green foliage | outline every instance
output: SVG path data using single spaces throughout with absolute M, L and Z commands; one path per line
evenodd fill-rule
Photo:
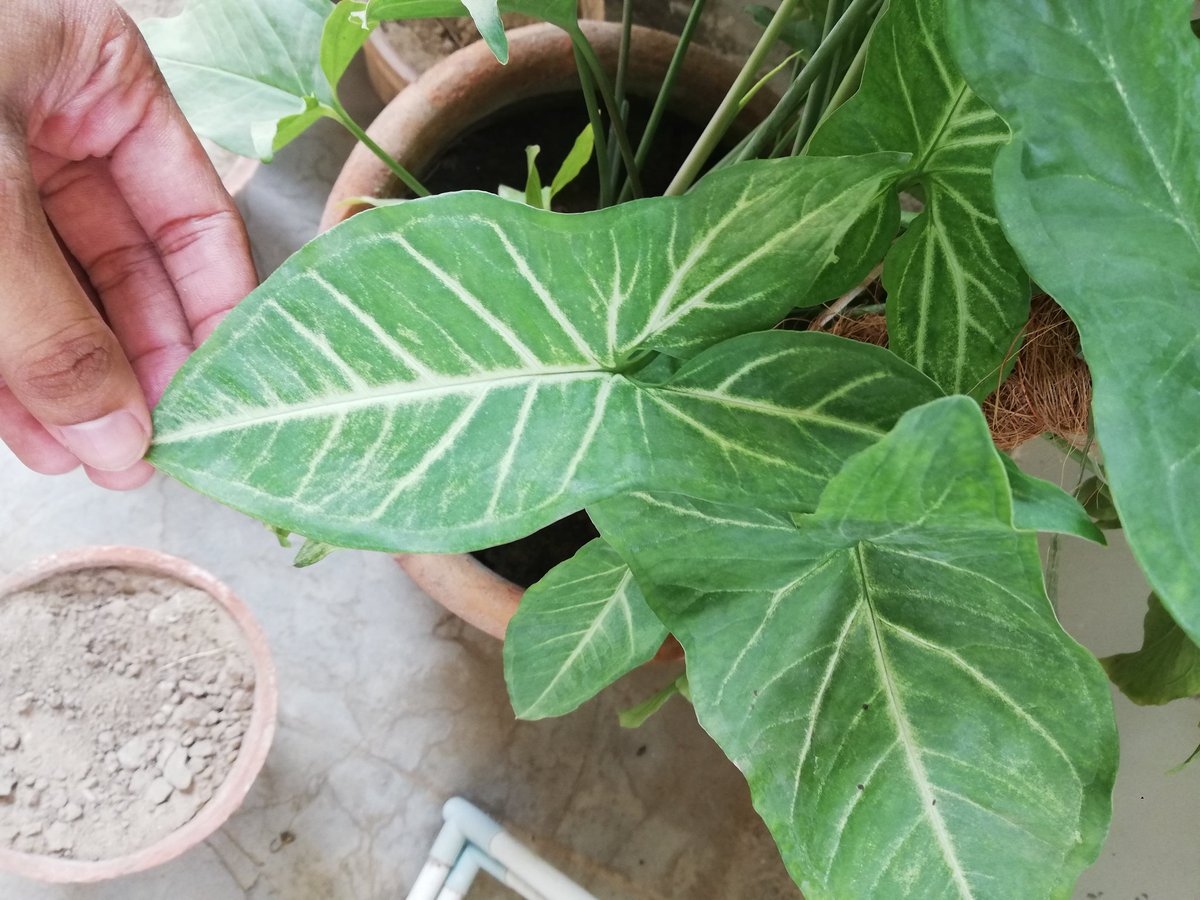
M 568 713 L 620 677 L 653 657 L 667 636 L 667 630 L 648 607 L 627 565 L 606 542 L 595 539 L 526 592 L 505 636 L 504 651 L 506 678 L 513 707 L 520 718 L 536 719 Z
M 1028 475 L 1022 471 L 1008 455 L 1001 455 L 1009 479 L 1013 505 L 1013 524 L 1015 528 L 1023 530 L 1069 534 L 1101 544 L 1106 544 L 1106 539 L 1084 507 L 1054 484 Z
M 1200 696 L 1200 647 L 1190 639 L 1168 614 L 1157 597 L 1151 594 L 1144 622 L 1143 645 L 1138 651 L 1118 654 L 1100 660 L 1110 678 L 1130 700 L 1141 705 L 1156 705 L 1191 696 Z
M 668 701 L 675 696 L 682 696 L 690 702 L 691 698 L 686 674 L 674 680 L 664 688 L 642 702 L 619 713 L 619 724 L 625 728 L 639 728 L 666 705 Z
M 869 48 L 860 91 L 830 117 L 812 138 L 809 153 L 833 156 L 871 152 L 882 149 L 910 152 L 914 159 L 900 186 L 918 186 L 926 206 L 886 255 L 883 282 L 888 291 L 887 318 L 890 347 L 949 391 L 982 397 L 995 390 L 1018 345 L 1018 335 L 1029 314 L 1029 283 L 1000 228 L 993 206 L 991 168 L 997 150 L 1009 140 L 1004 122 L 970 90 L 950 56 L 943 29 L 943 0 L 893 0 L 878 22 Z
M 240 0 L 192 0 L 179 17 L 143 22 L 141 29 L 180 106 L 197 132 L 233 152 L 269 161 L 278 150 L 320 117 L 334 114 L 335 84 L 368 32 L 348 22 L 346 2 L 331 10 L 327 0 L 274 0 L 269 4 Z M 348 27 L 326 26 L 327 18 L 344 16 Z
M 604 535 L 530 589 L 509 630 L 504 664 L 515 709 L 529 718 L 566 713 L 654 653 L 669 628 L 686 648 L 688 674 L 622 717 L 633 724 L 691 686 L 700 720 L 742 770 L 791 870 L 809 897 L 1064 897 L 1105 836 L 1117 753 L 1110 702 L 1100 666 L 1061 631 L 1045 595 L 1035 532 L 1052 531 L 1096 541 L 1122 521 L 1154 587 L 1142 650 L 1104 660 L 1113 679 L 1138 702 L 1161 702 L 1200 690 L 1200 529 L 1196 426 L 1200 418 L 1200 176 L 1193 162 L 1200 139 L 1200 54 L 1180 1 L 890 0 L 866 50 L 847 60 L 871 21 L 861 0 L 848 7 L 786 0 L 780 34 L 817 62 L 791 83 L 813 88 L 737 151 L 778 155 L 803 142 L 829 100 L 860 90 L 817 129 L 804 156 L 721 167 L 685 194 L 570 217 L 539 210 L 586 165 L 603 133 L 585 130 L 548 188 L 531 147 L 522 205 L 475 193 L 382 206 L 313 241 L 247 299 L 183 368 L 158 407 L 152 461 L 184 482 L 307 540 L 296 563 L 316 561 L 333 546 L 458 551 L 515 539 L 586 505 Z M 570 31 L 588 82 L 598 74 L 569 0 L 345 0 L 328 16 L 325 0 L 197 0 L 182 20 L 150 27 L 152 42 L 194 123 L 227 145 L 266 157 L 321 114 L 345 118 L 334 90 L 352 54 L 380 19 L 471 14 L 500 60 L 508 53 L 498 14 L 524 11 Z M 976 402 L 1006 374 L 1029 303 L 1025 267 L 1073 316 L 1096 384 L 1095 421 L 1106 464 L 1072 498 L 995 451 Z M 884 258 L 890 351 L 818 334 L 768 331 L 791 307 L 812 307 L 850 289 Z M 902 190 L 925 201 L 896 243 Z M 620 105 L 602 76 L 596 85 L 621 136 Z
M 1008 480 L 977 407 L 961 396 L 937 401 L 907 414 L 887 437 L 850 459 L 828 486 L 815 513 L 794 524 L 785 516 L 655 494 L 611 500 L 595 507 L 594 520 L 630 562 L 650 604 L 686 649 L 691 693 L 701 722 L 743 772 L 794 876 L 808 897 L 1042 897 L 1063 895 L 1081 869 L 1095 857 L 1106 832 L 1116 759 L 1114 725 L 1106 682 L 1095 660 L 1063 633 L 1044 594 L 1035 537 L 1013 529 Z
M 650 486 L 724 500 L 750 499 L 787 508 L 806 509 L 844 456 L 880 436 L 904 410 L 937 394 L 932 384 L 888 352 L 821 335 L 748 334 L 710 349 L 662 383 L 639 382 L 632 360 L 649 348 L 686 357 L 736 332 L 769 324 L 785 314 L 796 289 L 829 267 L 839 238 L 874 205 L 897 168 L 891 156 L 854 161 L 801 159 L 756 163 L 728 170 L 683 198 L 658 198 L 620 209 L 568 216 L 539 211 L 485 194 L 451 195 L 368 211 L 310 243 L 242 303 L 185 366 L 156 409 L 153 462 L 182 481 L 266 521 L 335 545 L 397 550 L 462 551 L 516 538 L 618 490 Z M 773 198 L 768 211 L 750 201 L 756 195 Z M 644 241 L 644 234 L 667 235 L 666 243 Z
M 1133 4 L 1111 0 L 1047 4 L 1028 0 L 952 0 L 952 36 L 959 61 L 975 89 L 1007 119 L 1015 137 L 996 159 L 995 174 L 998 207 L 1008 234 L 1032 277 L 1056 298 L 1077 324 L 1094 383 L 1093 415 L 1111 492 L 1131 546 L 1164 606 L 1194 641 L 1200 638 L 1200 518 L 1194 499 L 1200 495 L 1197 430 L 1200 414 L 1200 172 L 1193 162 L 1200 143 L 1200 45 L 1189 28 L 1184 0 L 1162 0 Z

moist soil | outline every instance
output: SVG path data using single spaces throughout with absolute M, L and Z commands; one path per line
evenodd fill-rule
M 95 568 L 52 577 L 22 591 L 0 597 L 0 848 L 82 860 L 109 860 L 147 847 L 191 820 L 224 781 L 234 763 L 250 721 L 254 690 L 254 659 L 235 622 L 207 593 L 170 578 L 117 568 Z

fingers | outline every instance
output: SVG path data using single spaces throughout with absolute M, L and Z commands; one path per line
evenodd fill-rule
M 72 257 L 78 261 L 99 297 L 109 323 L 132 366 L 149 404 L 157 403 L 170 378 L 194 348 L 191 331 L 179 303 L 175 290 L 155 247 L 130 212 L 109 173 L 106 161 L 92 159 L 60 166 L 58 170 L 41 178 L 41 202 Z
M 104 471 L 122 471 L 134 465 L 147 451 L 151 423 L 143 394 L 120 345 L 83 292 L 59 250 L 48 225 L 22 148 L 0 136 L 0 206 L 6 213 L 0 220 L 0 374 L 15 400 L 50 434 L 87 466 Z M 5 429 L 16 432 L 15 442 L 28 453 L 45 446 L 29 422 L 9 419 Z
M 158 87 L 141 120 L 114 149 L 111 158 L 111 176 L 133 214 L 157 249 L 176 291 L 196 344 L 206 338 L 223 316 L 258 284 L 243 222 L 233 202 L 159 75 Z

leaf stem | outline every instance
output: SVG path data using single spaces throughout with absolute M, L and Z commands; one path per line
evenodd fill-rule
M 825 86 L 832 78 L 833 63 L 826 70 L 818 74 L 808 94 L 792 148 L 792 155 L 797 155 L 815 128 L 823 111 L 821 107 Z M 845 2 L 829 0 L 823 27 L 821 43 L 825 43 L 845 8 Z
M 817 75 L 834 61 L 836 51 L 878 4 L 880 0 L 853 0 L 804 68 L 769 115 L 755 130 L 750 140 L 740 153 L 736 161 L 740 161 L 758 156 L 777 132 L 785 128 L 787 124 L 798 111 Z
M 834 318 L 869 287 L 875 280 L 879 278 L 883 270 L 884 262 L 880 261 L 860 283 L 828 305 L 822 314 L 811 323 L 808 330 L 813 331 L 822 330 L 828 322 Z
M 589 121 L 592 128 L 594 145 L 593 149 L 597 167 L 599 186 L 598 208 L 605 208 L 611 205 L 611 196 L 609 191 L 610 179 L 610 167 L 604 130 L 600 112 L 596 98 L 596 88 L 588 67 L 578 47 L 574 46 L 574 54 Z
M 641 138 L 635 156 L 635 165 L 637 172 L 641 173 L 647 160 L 659 127 L 668 106 L 672 92 L 707 0 L 693 0 L 692 6 L 684 25 Z M 627 200 L 632 194 L 632 184 L 627 176 L 619 198 L 619 203 Z
M 632 18 L 633 0 L 623 0 L 621 25 L 622 29 L 618 52 L 618 59 L 614 90 L 615 101 L 620 113 L 620 121 L 627 123 L 628 107 L 625 102 L 626 84 L 632 29 Z M 612 164 L 612 182 L 609 189 L 613 195 L 619 192 L 621 173 L 618 160 L 613 159 Z M 619 145 L 616 132 L 617 120 L 615 117 L 610 125 L 610 145 Z
M 797 0 L 782 0 L 779 6 L 760 39 L 749 55 L 740 72 L 711 119 L 665 192 L 666 197 L 682 195 L 692 184 L 729 129 L 738 113 L 741 99 L 757 78 L 757 73 L 796 7 Z
M 336 99 L 330 107 L 341 124 L 382 161 L 396 177 L 419 197 L 429 196 L 430 192 L 419 180 L 381 147 L 360 127 Z
M 594 83 L 598 90 L 610 117 L 624 163 L 630 175 L 634 197 L 644 196 L 641 181 L 635 167 L 634 154 L 620 109 L 613 92 L 612 86 L 604 69 L 592 46 L 581 29 L 576 28 L 571 34 L 573 44 L 591 71 Z

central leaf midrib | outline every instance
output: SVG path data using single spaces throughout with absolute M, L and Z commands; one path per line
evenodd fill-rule
M 234 429 L 318 415 L 325 411 L 346 412 L 349 408 L 388 405 L 388 401 L 404 397 L 423 399 L 443 394 L 470 393 L 469 388 L 479 385 L 498 386 L 509 382 L 514 386 L 532 379 L 551 383 L 556 380 L 572 380 L 569 376 L 617 376 L 607 369 L 570 367 L 499 375 L 492 373 L 450 380 L 434 385 L 419 385 L 409 382 L 382 385 L 368 392 L 360 392 L 270 408 L 259 408 L 258 413 L 207 421 L 198 427 L 182 427 L 161 431 L 155 440 L 155 444 L 164 444 L 200 438 Z
M 863 542 L 858 542 L 853 549 L 862 599 L 867 608 L 871 634 L 871 642 L 881 679 L 888 696 L 887 706 L 897 730 L 899 740 L 921 801 L 922 815 L 929 823 L 952 877 L 964 900 L 973 900 L 974 896 L 942 820 L 933 803 L 934 799 L 923 763 L 919 760 L 919 750 L 910 731 L 884 648 L 874 605 L 868 585 Z

